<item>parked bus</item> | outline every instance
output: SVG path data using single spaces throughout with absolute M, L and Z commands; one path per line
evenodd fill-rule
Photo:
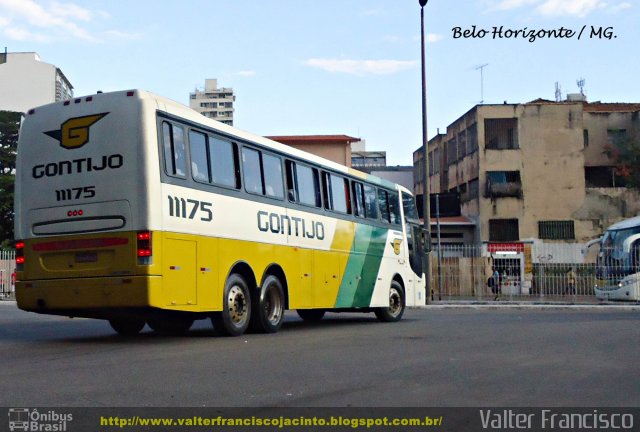
M 281 327 L 285 310 L 295 310 L 305 320 L 320 320 L 326 311 L 373 311 L 381 321 L 398 321 L 407 306 L 425 303 L 425 281 L 422 268 L 423 236 L 412 194 L 405 188 L 259 136 L 255 136 L 207 118 L 182 105 L 139 89 L 93 95 L 30 109 L 21 127 L 17 159 L 16 196 L 17 304 L 22 309 L 39 313 L 106 319 L 119 334 L 136 334 L 147 324 L 155 331 L 180 333 L 189 329 L 195 319 L 210 318 L 215 328 L 223 334 L 240 335 L 249 328 L 261 332 L 275 332 Z
M 597 266 L 598 272 L 597 276 L 598 282 L 595 287 L 596 298 L 603 300 L 625 300 L 640 301 L 640 217 L 635 217 L 615 224 L 609 227 L 600 240 L 600 249 Z

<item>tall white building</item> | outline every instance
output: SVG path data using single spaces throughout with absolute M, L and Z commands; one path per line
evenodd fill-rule
M 233 125 L 233 114 L 234 110 L 233 105 L 235 98 L 232 88 L 217 88 L 217 79 L 205 79 L 205 88 L 203 91 L 196 89 L 194 93 L 190 93 L 190 107 L 205 116 L 229 125 Z
M 73 97 L 73 86 L 59 68 L 54 65 L 43 62 L 36 52 L 24 52 L 8 53 L 0 53 L 0 110 L 25 112 L 34 107 L 58 101 L 66 100 Z

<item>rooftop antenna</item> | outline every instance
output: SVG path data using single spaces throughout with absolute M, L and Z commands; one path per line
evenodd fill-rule
M 480 70 L 480 75 L 481 99 L 479 103 L 482 104 L 483 104 L 484 100 L 484 97 L 483 92 L 484 94 L 483 87 L 483 69 L 489 64 L 483 64 L 481 65 L 476 67 L 475 70 Z
M 584 89 L 586 81 L 584 78 L 579 78 L 581 79 L 577 80 L 577 84 L 580 89 L 580 94 L 584 96 Z
M 556 102 L 561 102 L 562 96 L 561 88 L 559 82 L 556 82 L 555 85 L 555 98 Z

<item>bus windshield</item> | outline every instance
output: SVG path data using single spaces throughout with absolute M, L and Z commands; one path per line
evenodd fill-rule
M 632 236 L 640 233 L 640 226 L 617 230 L 610 230 L 606 231 L 602 239 L 601 248 L 601 260 L 603 275 L 605 279 L 619 279 L 627 275 L 637 272 L 637 257 L 634 257 L 629 245 L 625 245 L 625 241 Z

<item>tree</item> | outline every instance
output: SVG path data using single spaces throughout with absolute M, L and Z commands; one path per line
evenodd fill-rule
M 615 162 L 615 174 L 621 177 L 625 180 L 627 187 L 636 189 L 640 189 L 640 139 L 633 139 L 625 134 L 625 136 L 614 140 L 612 144 L 605 145 L 604 153 Z
M 10 111 L 0 111 L 0 245 L 6 247 L 14 240 L 14 190 L 15 178 L 16 156 L 19 130 L 22 113 Z

